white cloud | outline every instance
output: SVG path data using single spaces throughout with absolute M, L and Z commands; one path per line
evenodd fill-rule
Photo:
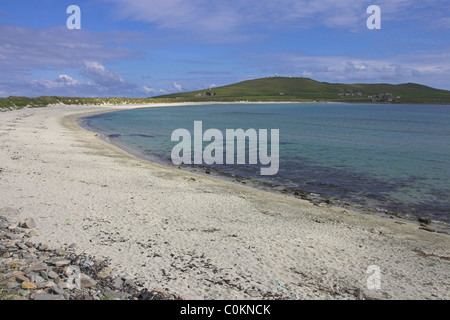
M 76 80 L 71 77 L 67 75 L 59 75 L 59 76 L 55 81 L 55 82 L 60 83 L 62 83 L 66 85 L 76 85 L 80 84 L 80 81 Z
M 101 86 L 106 87 L 110 89 L 118 88 L 127 89 L 134 88 L 135 85 L 127 82 L 117 73 L 111 70 L 106 69 L 104 65 L 96 61 L 84 61 L 84 67 L 81 73 L 84 76 L 92 80 L 97 84 Z
M 182 86 L 176 82 L 174 80 L 173 84 L 173 88 L 179 91 L 182 91 Z
M 144 92 L 149 93 L 153 93 L 157 92 L 157 90 L 150 87 L 144 85 L 142 88 L 144 91 Z
M 45 88 L 46 89 L 57 89 L 78 86 L 82 85 L 81 81 L 76 80 L 71 77 L 67 75 L 59 75 L 58 78 L 50 80 L 45 79 L 35 80 L 31 80 L 30 82 L 32 86 Z

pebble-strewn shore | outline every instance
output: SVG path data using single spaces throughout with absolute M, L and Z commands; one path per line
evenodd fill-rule
M 114 275 L 113 269 L 109 267 L 107 261 L 97 259 L 83 254 L 79 255 L 75 253 L 76 243 L 62 249 L 49 248 L 48 244 L 42 243 L 35 243 L 32 238 L 36 235 L 34 219 L 30 218 L 23 222 L 14 222 L 7 218 L 0 216 L 0 300 L 175 300 L 186 298 L 171 294 L 162 289 L 157 289 L 150 291 L 131 280 L 118 275 Z

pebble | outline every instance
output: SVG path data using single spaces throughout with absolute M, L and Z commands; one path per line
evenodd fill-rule
M 427 225 L 431 223 L 430 219 L 422 218 L 419 217 L 418 220 L 419 222 Z
M 30 282 L 26 281 L 25 280 L 22 284 L 22 289 L 29 290 L 29 289 L 32 290 L 37 289 L 37 286 L 34 284 Z
M 26 250 L 30 253 L 34 253 L 38 250 L 36 248 L 32 247 L 33 248 L 29 248 Z
M 14 278 L 16 278 L 16 281 L 24 282 L 28 282 L 31 280 L 26 277 L 21 275 L 15 275 Z
M 42 300 L 46 301 L 59 300 L 65 300 L 63 296 L 64 295 L 56 295 L 44 293 L 38 293 L 34 295 L 34 300 Z
M 88 288 L 93 287 L 96 283 L 97 282 L 88 276 L 84 274 L 81 274 L 80 277 L 80 284 L 81 288 Z
M 251 297 L 259 297 L 260 295 L 260 293 L 258 291 L 254 290 L 246 290 L 245 293 L 246 293 Z
M 31 271 L 44 271 L 48 269 L 48 266 L 44 263 L 38 262 L 31 265 L 32 266 L 28 269 Z
M 12 233 L 6 233 L 6 238 L 10 239 L 11 240 L 15 240 L 20 238 L 19 235 Z
M 32 237 L 37 236 L 37 232 L 34 230 L 30 230 L 30 233 L 29 231 L 28 236 Z
M 99 277 L 101 279 L 108 278 L 106 277 L 110 276 L 111 272 L 112 272 L 112 268 L 108 267 L 106 267 L 102 269 L 97 275 L 97 277 Z
M 12 222 L 0 224 L 0 293 L 11 296 L 13 300 L 101 300 L 105 298 L 112 298 L 116 300 L 170 300 L 179 299 L 177 295 L 170 294 L 162 289 L 149 291 L 145 288 L 141 290 L 124 272 L 118 277 L 110 277 L 113 269 L 107 265 L 107 261 L 100 261 L 92 257 L 84 255 L 77 255 L 72 251 L 67 251 L 76 247 L 75 242 L 65 249 L 49 249 L 48 243 L 34 243 L 30 238 L 37 235 L 35 230 L 36 224 L 32 218 L 28 218 L 22 223 L 11 224 Z M 73 270 L 83 273 L 73 281 Z M 0 222 L 5 220 L 0 215 Z
M 58 261 L 54 263 L 56 265 L 54 266 L 60 267 L 69 265 L 72 262 L 69 260 L 61 260 L 59 261 Z
M 16 246 L 21 249 L 24 250 L 28 250 L 28 248 L 25 244 L 21 243 L 16 243 Z
M 28 218 L 22 225 L 23 228 L 33 229 L 36 228 L 36 224 L 34 219 L 32 218 Z
M 182 300 L 187 301 L 198 300 L 198 298 L 192 295 L 188 294 L 183 294 L 185 295 L 181 295 L 180 298 Z
M 62 295 L 64 294 L 64 290 L 63 289 L 58 286 L 60 285 L 53 285 L 51 288 L 53 292 L 57 294 Z
M 29 295 L 29 294 L 32 292 L 26 289 L 19 289 L 18 292 L 20 295 L 25 296 Z
M 123 280 L 119 277 L 115 278 L 115 279 L 113 283 L 113 286 L 114 288 L 119 290 L 122 289 L 123 285 Z

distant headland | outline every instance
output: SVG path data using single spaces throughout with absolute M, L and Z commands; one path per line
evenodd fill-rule
M 55 104 L 80 105 L 113 105 L 194 102 L 235 102 L 239 101 L 258 102 L 327 102 L 360 103 L 435 104 L 450 104 L 450 91 L 438 89 L 415 83 L 408 83 L 395 85 L 383 83 L 377 84 L 349 84 L 320 82 L 308 78 L 288 77 L 270 77 L 244 81 L 229 85 L 195 91 L 183 92 L 145 98 L 129 98 L 123 97 L 99 98 L 46 96 L 33 98 L 23 97 L 16 97 L 0 98 L 0 110 L 28 107 L 43 107 Z

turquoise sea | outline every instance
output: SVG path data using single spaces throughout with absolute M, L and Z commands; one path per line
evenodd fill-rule
M 341 204 L 348 204 L 394 214 L 400 213 L 412 217 L 425 217 L 450 225 L 450 106 L 420 105 L 340 104 L 293 104 L 239 104 L 136 109 L 84 117 L 80 122 L 86 128 L 99 133 L 105 138 L 131 152 L 151 160 L 171 164 L 170 157 L 172 149 L 178 143 L 170 141 L 174 129 L 183 128 L 193 133 L 194 121 L 203 121 L 203 129 L 216 128 L 225 133 L 225 129 L 280 129 L 280 169 L 276 176 L 259 176 L 260 165 L 238 165 L 192 166 L 204 171 L 222 174 L 239 181 L 249 181 L 280 190 L 288 190 L 296 195 L 320 196 Z

